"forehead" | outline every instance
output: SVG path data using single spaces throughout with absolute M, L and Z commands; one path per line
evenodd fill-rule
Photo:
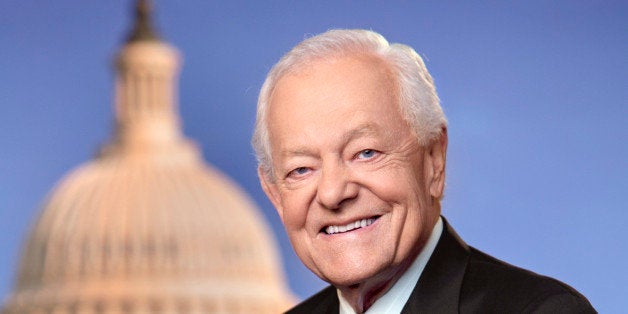
M 308 89 L 308 85 L 315 84 L 316 89 L 332 85 L 339 88 L 351 88 L 353 83 L 364 84 L 370 82 L 377 83 L 383 87 L 387 88 L 387 93 L 397 94 L 396 79 L 392 72 L 392 68 L 382 57 L 371 54 L 363 53 L 354 53 L 346 55 L 332 55 L 328 57 L 322 57 L 309 60 L 295 66 L 289 71 L 279 78 L 269 98 L 270 105 L 280 95 L 284 94 L 287 90 L 291 90 L 295 88 L 304 91 Z
M 355 54 L 347 56 L 331 57 L 327 59 L 318 59 L 299 66 L 294 70 L 279 79 L 269 98 L 268 116 L 274 115 L 293 110 L 301 111 L 310 109 L 315 110 L 320 108 L 313 107 L 314 103 L 319 106 L 323 104 L 338 107 L 345 105 L 353 98 L 361 98 L 365 100 L 387 98 L 395 98 L 394 102 L 396 107 L 398 95 L 398 90 L 395 77 L 392 72 L 390 67 L 381 57 L 365 54 Z
M 379 57 L 367 55 L 356 55 L 324 60 L 319 60 L 300 67 L 296 72 L 288 74 L 279 80 L 269 100 L 268 117 L 268 127 L 272 147 L 279 142 L 282 144 L 296 140 L 312 140 L 329 136 L 341 137 L 366 125 L 377 128 L 385 129 L 404 124 L 399 112 L 397 85 L 390 67 Z

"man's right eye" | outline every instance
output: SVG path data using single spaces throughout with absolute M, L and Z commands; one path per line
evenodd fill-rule
M 310 170 L 310 168 L 304 167 L 298 167 L 288 173 L 287 177 L 290 178 L 297 178 L 306 175 Z

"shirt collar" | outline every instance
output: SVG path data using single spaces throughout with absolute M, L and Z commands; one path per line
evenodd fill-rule
M 428 240 L 420 253 L 408 269 L 387 292 L 378 299 L 375 302 L 365 313 L 400 313 L 409 298 L 434 250 L 440 238 L 443 228 L 442 218 L 439 217 L 434 227 Z M 339 314 L 355 314 L 355 312 L 346 299 L 342 296 L 341 292 L 337 288 L 337 293 L 339 301 Z

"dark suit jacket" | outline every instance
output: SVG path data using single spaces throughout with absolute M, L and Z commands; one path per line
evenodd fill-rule
M 569 286 L 561 282 L 508 264 L 485 254 L 464 243 L 449 224 L 443 219 L 443 232 L 435 249 L 411 295 L 401 313 L 596 313 L 586 298 Z M 339 313 L 339 305 L 336 290 L 332 285 L 287 312 L 291 314 L 302 313 Z

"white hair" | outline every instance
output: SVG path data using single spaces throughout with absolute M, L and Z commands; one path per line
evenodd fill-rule
M 425 145 L 440 135 L 447 122 L 439 101 L 433 81 L 422 59 L 411 47 L 401 44 L 391 44 L 381 35 L 375 32 L 367 30 L 350 30 L 338 29 L 331 30 L 303 41 L 282 57 L 273 67 L 268 74 L 259 94 L 255 127 L 252 139 L 252 143 L 259 165 L 264 173 L 273 178 L 271 149 L 267 121 L 267 115 L 269 104 L 269 100 L 278 81 L 283 77 L 298 70 L 303 66 L 322 59 L 337 58 L 357 54 L 366 54 L 381 58 L 391 69 L 397 80 L 400 109 L 403 116 L 413 129 L 420 144 Z

